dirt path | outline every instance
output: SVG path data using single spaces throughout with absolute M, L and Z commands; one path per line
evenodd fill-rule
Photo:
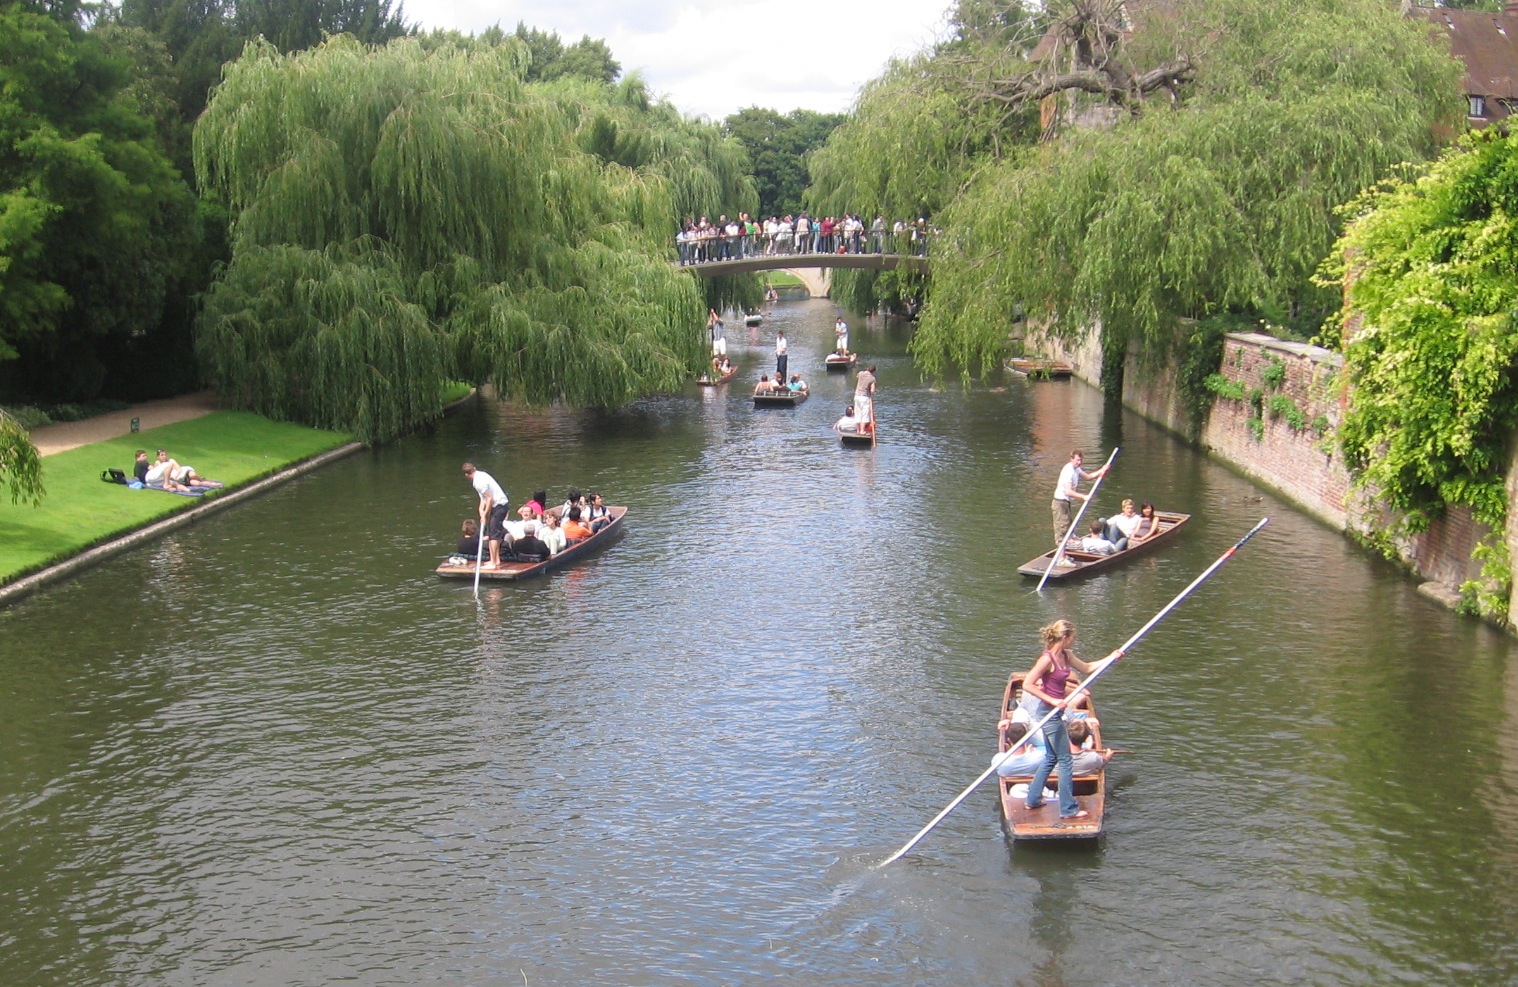
M 205 391 L 179 397 L 142 403 L 121 411 L 112 412 L 81 421 L 52 424 L 31 430 L 30 437 L 43 456 L 113 438 L 130 434 L 132 419 L 137 418 L 141 430 L 199 417 L 216 410 L 213 391 Z

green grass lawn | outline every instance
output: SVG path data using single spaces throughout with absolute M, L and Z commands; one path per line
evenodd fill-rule
M 112 466 L 132 475 L 135 449 L 165 448 L 170 456 L 204 476 L 225 482 L 228 489 L 247 484 L 298 462 L 352 441 L 352 436 L 272 421 L 247 412 L 224 411 L 43 457 L 42 464 L 46 496 L 39 508 L 0 501 L 0 585 L 77 554 L 96 544 L 196 506 L 201 499 L 101 482 L 101 471 Z
M 763 274 L 763 278 L 770 284 L 777 288 L 803 286 L 804 282 L 797 276 L 785 271 L 768 271 Z

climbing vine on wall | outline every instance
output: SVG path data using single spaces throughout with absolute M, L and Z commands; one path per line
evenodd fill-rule
M 1518 419 L 1514 368 L 1518 355 L 1518 281 L 1511 275 L 1518 263 L 1518 143 L 1500 133 L 1475 133 L 1428 167 L 1370 189 L 1348 208 L 1355 217 L 1319 276 L 1327 283 L 1347 285 L 1344 353 L 1352 390 L 1351 404 L 1338 432 L 1342 448 L 1359 485 L 1370 487 L 1404 515 L 1404 530 L 1419 531 L 1451 504 L 1467 505 L 1495 533 L 1483 552 L 1485 584 L 1464 587 L 1478 610 L 1502 615 L 1511 579 L 1506 551 L 1494 551 L 1507 523 L 1506 446 Z

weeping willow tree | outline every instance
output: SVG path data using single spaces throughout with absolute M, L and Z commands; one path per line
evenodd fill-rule
M 1339 233 L 1336 209 L 1400 162 L 1426 160 L 1458 121 L 1460 66 L 1433 42 L 1424 22 L 1405 19 L 1381 0 L 1290 0 L 1263 6 L 1251 0 L 1181 0 L 1136 18 L 1123 55 L 1136 69 L 1188 60 L 1184 80 L 1163 99 L 1123 103 L 1124 112 L 1106 129 L 1071 129 L 1033 150 L 984 164 L 940 219 L 946 235 L 933 254 L 934 289 L 912 346 L 925 371 L 938 374 L 955 364 L 969 375 L 999 364 L 1014 312 L 1023 313 L 1072 339 L 1098 323 L 1109 365 L 1134 342 L 1154 357 L 1165 351 L 1176 318 L 1246 310 L 1282 319 L 1303 308 L 1329 312 L 1336 301 L 1310 278 Z
M 703 362 L 702 291 L 670 263 L 677 202 L 745 194 L 719 146 L 662 104 L 650 104 L 637 84 L 526 84 L 526 48 L 508 37 L 499 44 L 406 38 L 374 50 L 339 36 L 312 50 L 285 55 L 256 42 L 231 66 L 194 134 L 197 171 L 208 194 L 223 201 L 233 216 L 233 258 L 207 297 L 196 345 L 212 384 L 234 406 L 381 440 L 439 414 L 442 388 L 451 377 L 491 382 L 503 396 L 604 408 L 677 387 Z M 644 128 L 649 149 L 634 160 L 601 155 L 592 136 L 599 117 Z M 659 170 L 673 156 L 688 173 L 676 181 Z
M 31 441 L 27 430 L 12 416 L 0 408 L 0 483 L 7 487 L 13 504 L 25 501 L 35 506 L 41 502 L 44 491 L 40 453 Z

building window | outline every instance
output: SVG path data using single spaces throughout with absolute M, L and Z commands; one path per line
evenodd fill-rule
M 1483 118 L 1486 114 L 1484 97 L 1479 95 L 1471 95 L 1469 98 L 1469 116 L 1475 118 Z

